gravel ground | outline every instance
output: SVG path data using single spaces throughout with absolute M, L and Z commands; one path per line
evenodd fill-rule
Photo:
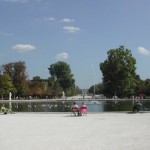
M 19 113 L 3 115 L 2 113 L 0 116 L 0 149 L 3 150 L 84 150 L 129 150 L 149 150 L 150 148 L 150 113 L 139 113 L 135 114 L 126 112 L 107 112 L 105 113 L 90 113 L 84 116 L 79 117 L 75 117 L 70 114 L 72 113 Z

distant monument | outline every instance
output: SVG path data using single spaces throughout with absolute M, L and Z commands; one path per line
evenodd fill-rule
M 62 99 L 63 99 L 67 98 L 65 96 L 65 92 L 63 90 L 62 95 Z
M 9 109 L 12 110 L 12 106 L 11 102 L 12 98 L 11 100 L 12 93 L 10 91 L 9 93 L 9 102 L 10 100 L 9 105 Z

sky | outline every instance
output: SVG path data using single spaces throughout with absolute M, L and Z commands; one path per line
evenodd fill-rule
M 99 67 L 99 64 L 107 59 L 107 52 L 111 49 L 115 49 L 122 45 L 124 45 L 127 49 L 131 50 L 133 56 L 136 60 L 136 72 L 141 78 L 143 80 L 150 78 L 150 32 L 150 0 L 0 0 L 0 65 L 12 62 L 25 61 L 28 78 L 31 79 L 35 76 L 39 76 L 43 79 L 47 79 L 50 75 L 48 69 L 50 65 L 58 62 L 59 61 L 63 61 L 70 65 L 71 71 L 74 76 L 76 86 L 82 89 L 86 89 L 95 84 L 102 83 L 102 73 Z

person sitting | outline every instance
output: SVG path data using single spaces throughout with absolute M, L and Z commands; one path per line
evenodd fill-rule
M 2 113 L 7 114 L 8 111 L 7 110 L 4 104 L 1 106 L 1 112 L 4 112 Z
M 133 112 L 136 112 L 134 111 L 139 112 L 141 110 L 142 106 L 143 105 L 139 102 L 141 101 L 137 101 L 134 105 L 133 108 Z
M 82 104 L 80 107 L 80 111 L 82 115 L 87 113 L 87 107 L 84 103 L 83 101 Z
M 4 112 L 2 113 L 7 114 L 8 112 L 13 113 L 11 110 L 5 107 L 5 105 L 4 103 L 1 107 L 1 112 Z
M 80 109 L 78 105 L 77 105 L 75 101 L 71 107 L 71 109 L 75 116 L 76 116 L 76 111 L 78 116 L 80 115 Z

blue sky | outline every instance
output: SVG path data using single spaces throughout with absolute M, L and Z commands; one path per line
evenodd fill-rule
M 136 63 L 137 72 L 143 80 L 150 78 L 150 32 L 150 0 L 0 0 L 0 65 L 2 65 L 10 62 L 21 61 L 25 61 L 29 78 L 30 79 L 35 76 L 39 76 L 45 79 L 51 76 L 50 75 L 47 69 L 50 65 L 60 60 L 69 64 L 72 72 L 76 81 L 76 85 L 82 88 L 88 88 L 92 85 L 102 82 L 102 74 L 99 68 L 99 64 L 107 58 L 107 51 L 114 48 L 117 48 L 122 45 L 131 50 L 134 58 L 136 58 L 137 64 Z

